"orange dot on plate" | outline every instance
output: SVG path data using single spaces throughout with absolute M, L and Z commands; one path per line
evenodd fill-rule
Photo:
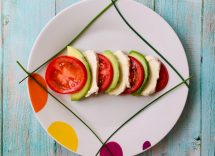
M 33 107 L 35 112 L 38 112 L 43 109 L 46 104 L 48 97 L 48 93 L 36 82 L 35 82 L 33 78 L 29 78 L 28 81 L 29 93 L 32 104 Z M 47 86 L 45 81 L 42 76 L 41 76 L 38 74 L 33 74 L 32 76 L 44 87 L 47 89 Z
M 75 131 L 73 127 L 72 127 L 66 123 L 59 121 L 57 121 L 53 123 L 48 127 L 48 133 L 59 143 L 63 145 L 67 148 L 75 152 L 77 151 L 78 145 L 78 138 Z

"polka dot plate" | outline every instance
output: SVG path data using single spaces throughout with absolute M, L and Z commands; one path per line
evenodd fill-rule
M 141 153 L 149 149 L 166 136 L 176 123 L 180 116 L 184 107 L 188 93 L 188 88 L 183 85 L 156 102 L 138 115 L 127 124 L 111 138 L 106 145 L 111 151 L 113 155 L 120 156 L 124 155 L 129 156 Z M 149 97 L 119 96 L 102 95 L 90 97 L 77 102 L 71 101 L 69 95 L 61 95 L 49 89 L 44 79 L 44 74 L 47 66 L 45 66 L 35 74 L 35 78 L 54 95 L 64 103 L 84 120 L 97 134 L 104 141 L 125 121 L 148 103 L 181 81 L 177 74 L 166 64 L 165 64 L 169 71 L 170 79 L 167 87 L 161 92 L 153 96 Z M 87 156 L 95 155 L 101 146 L 101 142 L 69 111 L 37 85 L 29 79 L 28 84 L 29 96 L 36 116 L 39 121 L 48 134 L 60 144 L 69 150 L 75 153 Z M 84 28 L 84 26 L 106 6 L 110 3 L 110 0 L 83 0 L 65 9 L 50 21 L 41 32 L 36 40 L 31 52 L 28 65 L 28 71 L 32 71 L 65 46 L 79 32 Z M 150 9 L 141 4 L 132 0 L 118 0 L 117 5 L 125 17 L 139 33 L 143 36 L 155 47 L 159 50 L 164 57 L 168 59 L 184 78 L 188 78 L 189 74 L 187 59 L 181 43 L 176 34 L 164 19 Z M 132 32 L 122 20 L 113 6 L 108 11 L 99 18 L 77 41 L 73 46 L 81 50 L 85 50 L 92 49 L 99 52 L 109 49 L 113 51 L 120 49 L 127 52 L 133 49 L 138 51 L 146 55 L 153 55 L 159 57 L 142 41 Z M 106 147 L 102 149 L 99 154 L 103 156 L 109 155 Z

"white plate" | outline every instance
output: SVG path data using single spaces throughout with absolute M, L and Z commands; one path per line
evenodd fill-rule
M 143 152 L 156 144 L 171 130 L 180 116 L 184 107 L 188 93 L 188 89 L 184 84 L 158 101 L 140 114 L 119 131 L 110 141 L 111 148 L 122 149 L 123 155 L 129 156 Z M 150 97 L 116 96 L 102 95 L 95 97 L 91 97 L 78 102 L 71 102 L 69 96 L 60 95 L 50 91 L 65 103 L 85 120 L 96 132 L 101 137 L 104 142 L 112 132 L 133 114 L 155 98 L 181 81 L 181 80 L 170 67 L 166 64 L 169 72 L 170 78 L 168 85 L 163 92 Z M 28 70 L 32 71 L 71 41 L 72 38 L 101 10 L 110 3 L 110 0 L 85 0 L 67 8 L 50 21 L 46 27 L 42 31 L 33 46 L 28 65 Z M 187 59 L 183 48 L 177 36 L 170 26 L 160 16 L 150 9 L 132 0 L 120 0 L 117 4 L 122 13 L 131 24 L 175 66 L 185 79 L 189 74 Z M 141 52 L 146 55 L 158 56 L 132 32 L 121 19 L 113 6 L 93 24 L 90 28 L 73 46 L 79 49 L 84 50 L 92 49 L 101 52 L 107 49 L 115 51 L 120 49 L 128 52 L 133 49 Z M 49 95 L 46 104 L 36 115 L 45 130 L 54 122 L 60 121 L 74 128 L 67 127 L 59 122 L 52 126 L 52 130 L 60 131 L 65 136 L 61 136 L 64 140 L 72 136 L 71 141 L 65 143 L 66 140 L 59 141 L 56 136 L 51 135 L 61 144 L 70 150 L 76 153 L 89 156 L 95 155 L 101 144 L 90 131 L 67 110 L 63 107 Z M 37 73 L 44 77 L 45 67 Z M 148 145 L 150 141 L 151 146 L 143 150 L 143 144 Z M 66 132 L 62 132 L 66 129 L 71 130 L 71 135 Z

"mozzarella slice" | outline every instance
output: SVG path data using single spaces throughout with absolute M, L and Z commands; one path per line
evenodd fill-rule
M 85 97 L 91 96 L 90 95 L 95 93 L 96 94 L 98 93 L 98 89 L 99 89 L 97 84 L 98 80 L 98 58 L 96 53 L 92 50 L 87 50 L 89 51 L 84 52 L 84 55 L 87 60 L 89 64 L 91 69 L 92 79 L 91 86 L 86 96 Z
M 156 89 L 157 81 L 159 78 L 160 69 L 161 65 L 160 61 L 155 57 L 151 56 L 146 56 L 146 60 L 148 61 L 150 70 L 150 74 L 148 82 L 145 88 L 141 94 L 141 95 L 146 96 L 148 96 L 154 93 L 155 93 Z
M 114 54 L 117 58 L 119 62 L 120 68 L 120 79 L 119 83 L 115 89 L 112 91 L 108 93 L 111 95 L 118 95 L 122 93 L 126 88 L 130 88 L 129 75 L 129 73 L 130 61 L 128 56 L 121 51 L 119 50 L 114 53 Z

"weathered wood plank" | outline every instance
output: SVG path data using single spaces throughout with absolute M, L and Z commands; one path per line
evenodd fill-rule
M 65 8 L 75 3 L 80 2 L 80 0 L 56 0 L 56 13 L 58 13 L 64 9 Z
M 213 0 L 205 0 L 204 2 L 203 9 L 203 13 L 204 13 L 203 17 L 202 38 L 202 59 L 201 86 L 202 114 L 202 143 L 201 150 L 202 148 L 201 155 L 204 156 L 214 156 L 215 154 L 215 96 L 215 81 L 214 77 L 215 69 L 215 1 Z
M 4 43 L 3 49 L 4 53 L 4 57 L 3 59 L 4 63 L 3 78 L 4 76 L 3 85 L 4 92 L 3 99 L 3 121 L 3 143 L 4 141 L 3 150 L 3 155 L 54 155 L 54 141 L 48 137 L 44 130 L 43 130 L 35 117 L 31 108 L 29 100 L 26 93 L 27 89 L 25 83 L 18 85 L 18 81 L 25 75 L 16 65 L 16 60 L 20 60 L 26 66 L 28 58 L 33 42 L 41 29 L 47 22 L 50 18 L 54 16 L 55 10 L 55 4 L 53 0 L 36 0 L 32 1 L 20 0 L 10 0 L 8 1 L 4 1 L 3 12 L 2 16 L 3 16 L 4 25 L 3 29 Z
M 2 99 L 3 93 L 3 75 L 2 77 L 3 73 L 3 52 L 2 48 L 3 42 L 2 27 L 2 16 L 0 16 L 0 35 L 1 33 L 0 42 L 0 155 L 2 155 L 2 137 L 3 121 L 2 117 L 3 115 L 3 97 Z M 0 2 L 0 15 L 2 15 L 2 6 L 3 2 L 1 0 Z
M 184 155 L 191 156 L 200 156 L 200 141 L 199 137 L 201 137 L 201 124 L 200 126 L 201 108 L 200 81 L 200 76 L 201 44 L 201 16 L 202 0 L 155 0 L 155 11 L 159 13 L 173 28 L 176 32 L 181 40 L 186 52 L 188 59 L 190 69 L 190 73 L 193 77 L 191 83 L 191 87 L 187 103 L 182 115 L 176 125 L 168 136 L 159 144 L 153 149 L 152 154 L 154 156 L 162 155 L 175 156 L 180 156 Z

